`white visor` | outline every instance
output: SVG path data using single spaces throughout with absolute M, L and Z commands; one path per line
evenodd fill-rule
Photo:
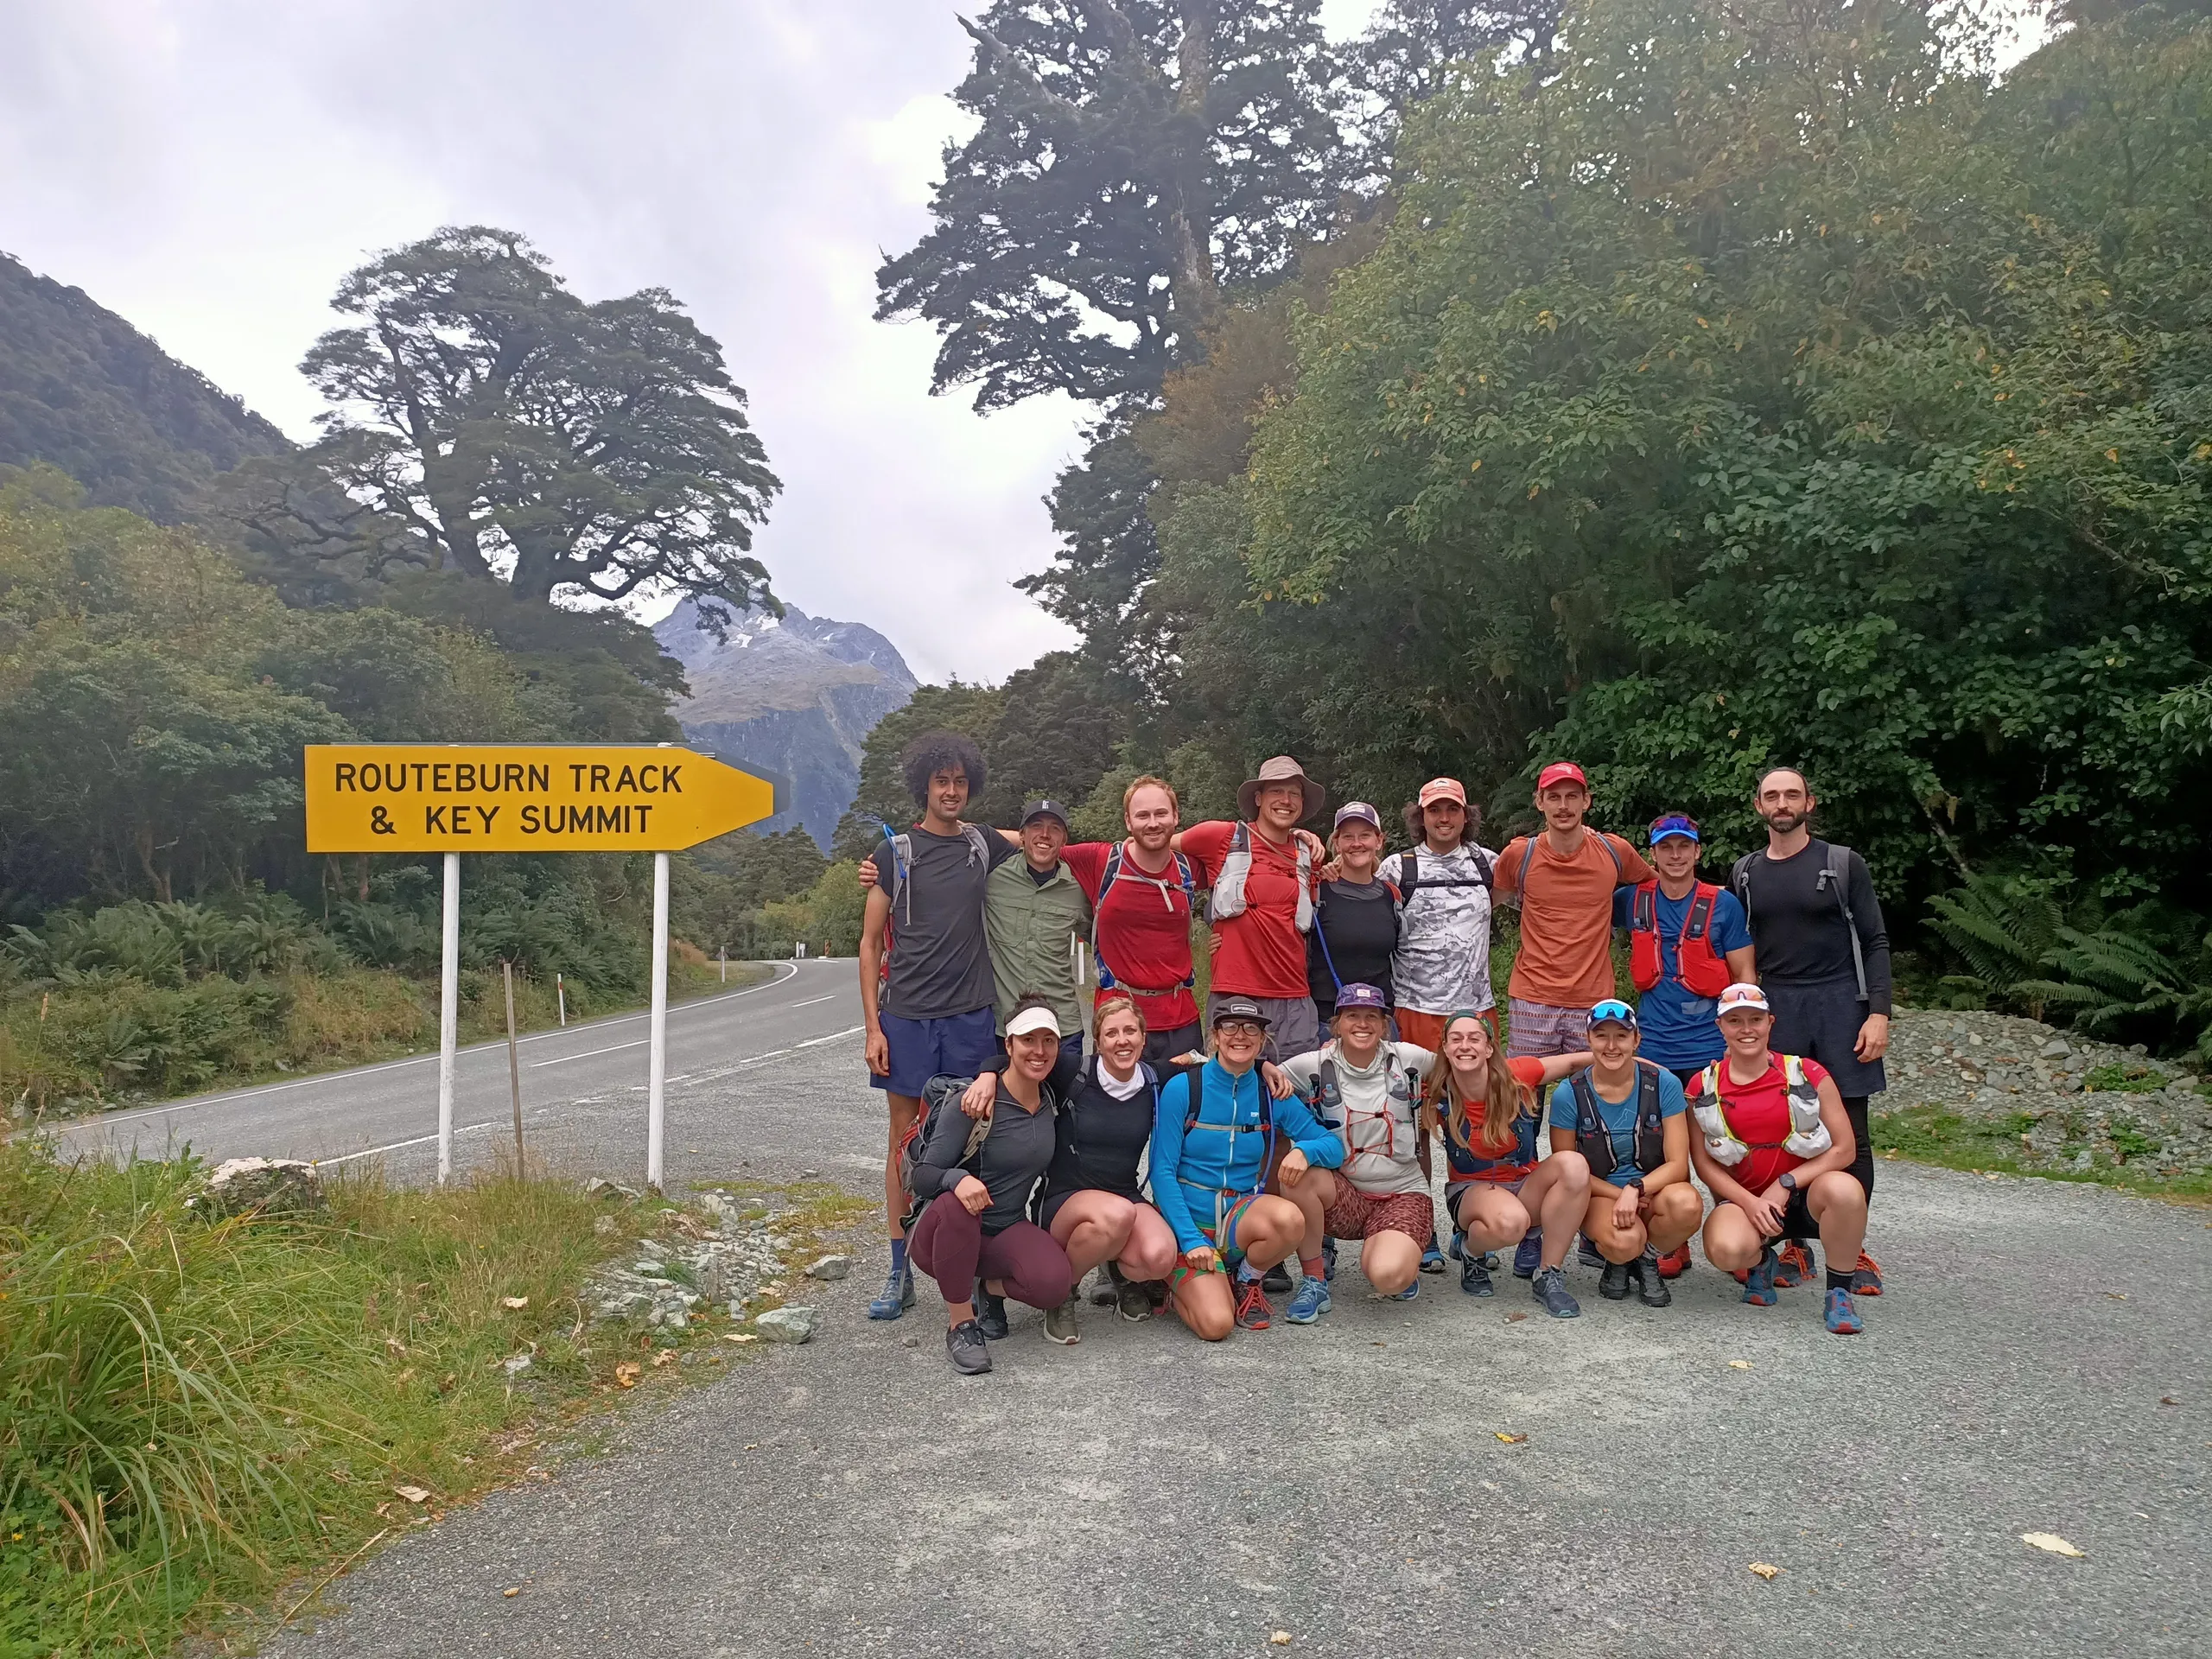
M 1032 1007 L 1018 1013 L 1007 1024 L 1005 1034 L 1009 1038 L 1041 1031 L 1049 1033 L 1056 1038 L 1062 1036 L 1055 1014 L 1049 1008 Z

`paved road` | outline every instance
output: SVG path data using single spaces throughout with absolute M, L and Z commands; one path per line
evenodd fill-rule
M 59 1139 L 77 1148 L 162 1156 L 186 1144 L 212 1160 L 244 1154 L 303 1158 L 335 1166 L 378 1157 L 396 1181 L 428 1181 L 435 1171 L 437 1057 L 432 1055 L 106 1115 L 60 1130 Z M 674 1006 L 668 1015 L 667 1163 L 671 1180 L 728 1170 L 707 1155 L 702 1139 L 733 1145 L 734 1124 L 701 1119 L 702 1104 L 720 1113 L 730 1099 L 727 1079 L 811 1044 L 837 1050 L 856 1043 L 861 1016 L 855 969 L 850 960 L 775 963 L 770 983 Z M 518 1043 L 527 1142 L 558 1165 L 638 1181 L 644 1174 L 648 1016 L 637 1013 L 525 1036 Z M 506 1046 L 500 1041 L 463 1049 L 457 1058 L 454 1166 L 487 1162 L 509 1140 L 512 1114 Z
M 1548 1322 L 1515 1284 L 1487 1303 L 1433 1280 L 1411 1306 L 1368 1300 L 1345 1279 L 1325 1320 L 1203 1346 L 1166 1320 L 1135 1327 L 1093 1312 L 1077 1348 L 1053 1348 L 1021 1310 L 989 1378 L 956 1377 L 929 1304 L 890 1326 L 861 1317 L 882 1257 L 821 1295 L 826 1323 L 811 1346 L 770 1352 L 667 1407 L 633 1412 L 615 1449 L 404 1540 L 340 1586 L 349 1612 L 272 1644 L 280 1659 L 557 1659 L 646 1649 L 685 1656 L 1271 1654 L 1270 1631 L 1293 1631 L 1293 1652 L 1345 1656 L 2201 1655 L 2207 1650 L 2212 1215 L 2074 1186 L 1882 1166 L 1874 1239 L 1894 1284 L 1856 1340 L 1825 1336 L 1808 1291 L 1763 1312 L 1700 1264 L 1665 1312 L 1603 1303 L 1579 1269 L 1585 1318 Z M 683 1050 L 693 1078 L 671 1101 L 672 1172 L 788 1176 L 809 1168 L 872 1189 L 882 1121 L 850 1039 L 798 1048 L 813 1027 L 760 1016 L 764 991 L 716 1058 Z M 602 1142 L 634 1162 L 634 1097 L 550 1109 L 581 1154 Z M 774 990 L 794 1010 L 843 976 L 842 963 Z M 2089 1552 L 2072 1561 L 2023 1545 L 2023 1532 L 2056 1532 Z

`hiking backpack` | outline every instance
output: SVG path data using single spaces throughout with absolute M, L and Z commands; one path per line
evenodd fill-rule
M 1637 1168 L 1648 1173 L 1664 1163 L 1663 1124 L 1657 1065 L 1638 1058 L 1632 1161 Z M 1591 1068 L 1586 1067 L 1574 1073 L 1570 1082 L 1577 1107 L 1576 1142 L 1595 1178 L 1602 1168 L 1610 1171 L 1617 1163 L 1611 1135 L 1603 1120 Z
M 912 1228 L 925 1205 L 913 1186 L 916 1168 L 931 1127 L 942 1112 L 959 1113 L 961 1098 L 974 1078 L 941 1075 L 931 1077 L 925 1086 L 916 1120 L 899 1143 L 896 1159 L 898 1174 L 906 1208 L 901 1230 Z M 990 1129 L 995 1102 L 971 1122 L 960 1161 L 963 1166 L 976 1160 Z
M 1683 925 L 1675 942 L 1678 976 L 1683 987 L 1695 997 L 1716 998 L 1732 981 L 1725 958 L 1714 945 L 1711 935 L 1713 912 L 1720 890 L 1711 883 L 1696 882 Z M 1639 991 L 1649 992 L 1660 985 L 1664 965 L 1656 917 L 1657 883 L 1639 885 L 1633 894 L 1630 925 L 1630 978 Z
M 1099 927 L 1108 894 L 1122 874 L 1126 842 L 1117 842 L 1108 854 L 1092 910 L 1091 954 L 1096 970 L 1096 989 L 1101 993 L 1115 988 L 1120 982 L 1112 972 L 1099 948 Z M 1197 913 L 1196 885 L 1192 868 L 1183 853 L 1173 852 L 1173 867 L 1190 914 Z M 1164 876 L 1154 876 L 1139 868 L 1130 879 L 1153 884 L 1160 892 L 1165 906 L 1173 912 L 1169 885 Z M 1196 983 L 1194 971 L 1173 988 L 1190 991 Z
M 1816 887 L 1834 888 L 1850 945 L 1859 1001 L 1870 1002 L 1863 950 L 1848 894 L 1850 861 L 1853 855 L 1852 849 L 1830 842 L 1825 864 L 1816 880 Z M 1744 911 L 1747 928 L 1751 927 L 1752 918 L 1749 875 L 1755 859 L 1764 855 L 1755 851 L 1738 857 L 1732 869 L 1731 884 Z
M 1213 881 L 1209 906 L 1209 920 L 1217 923 L 1243 915 L 1247 906 L 1245 890 L 1253 860 L 1250 823 L 1239 822 L 1235 827 L 1219 872 Z M 1297 893 L 1294 925 L 1300 934 L 1309 933 L 1313 926 L 1313 900 L 1311 885 L 1311 856 L 1306 841 L 1297 840 L 1295 843 Z
M 1417 888 L 1424 886 L 1433 888 L 1461 888 L 1477 887 L 1494 892 L 1493 861 L 1471 843 L 1467 843 L 1477 874 L 1473 878 L 1459 877 L 1424 880 L 1419 872 L 1418 848 L 1406 849 L 1395 855 L 1398 872 L 1394 886 L 1402 903 L 1409 902 Z

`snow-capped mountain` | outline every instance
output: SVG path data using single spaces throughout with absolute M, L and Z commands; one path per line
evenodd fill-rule
M 780 620 L 760 610 L 732 619 L 725 642 L 702 627 L 696 601 L 688 599 L 653 628 L 662 649 L 685 666 L 692 696 L 674 709 L 689 741 L 736 765 L 753 765 L 779 774 L 792 786 L 787 810 L 756 829 L 764 833 L 801 826 L 826 849 L 838 820 L 856 795 L 861 747 L 876 721 L 907 702 L 918 683 L 892 642 L 866 626 L 813 618 L 789 607 Z

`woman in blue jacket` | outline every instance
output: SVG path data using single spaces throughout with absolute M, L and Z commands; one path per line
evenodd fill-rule
M 1215 1053 L 1203 1067 L 1172 1077 L 1160 1091 L 1149 1158 L 1154 1202 L 1175 1236 L 1179 1262 L 1171 1275 L 1173 1309 L 1190 1329 L 1207 1341 L 1224 1340 L 1233 1328 L 1265 1329 L 1273 1313 L 1261 1282 L 1262 1274 L 1297 1249 L 1306 1219 L 1294 1201 L 1266 1192 L 1272 1153 L 1279 1135 L 1292 1143 L 1281 1161 L 1281 1185 L 1294 1189 L 1310 1166 L 1336 1168 L 1344 1158 L 1342 1139 L 1320 1125 L 1296 1096 L 1272 1102 L 1257 1069 L 1269 1022 L 1260 1003 L 1249 997 L 1223 997 L 1212 1010 Z

